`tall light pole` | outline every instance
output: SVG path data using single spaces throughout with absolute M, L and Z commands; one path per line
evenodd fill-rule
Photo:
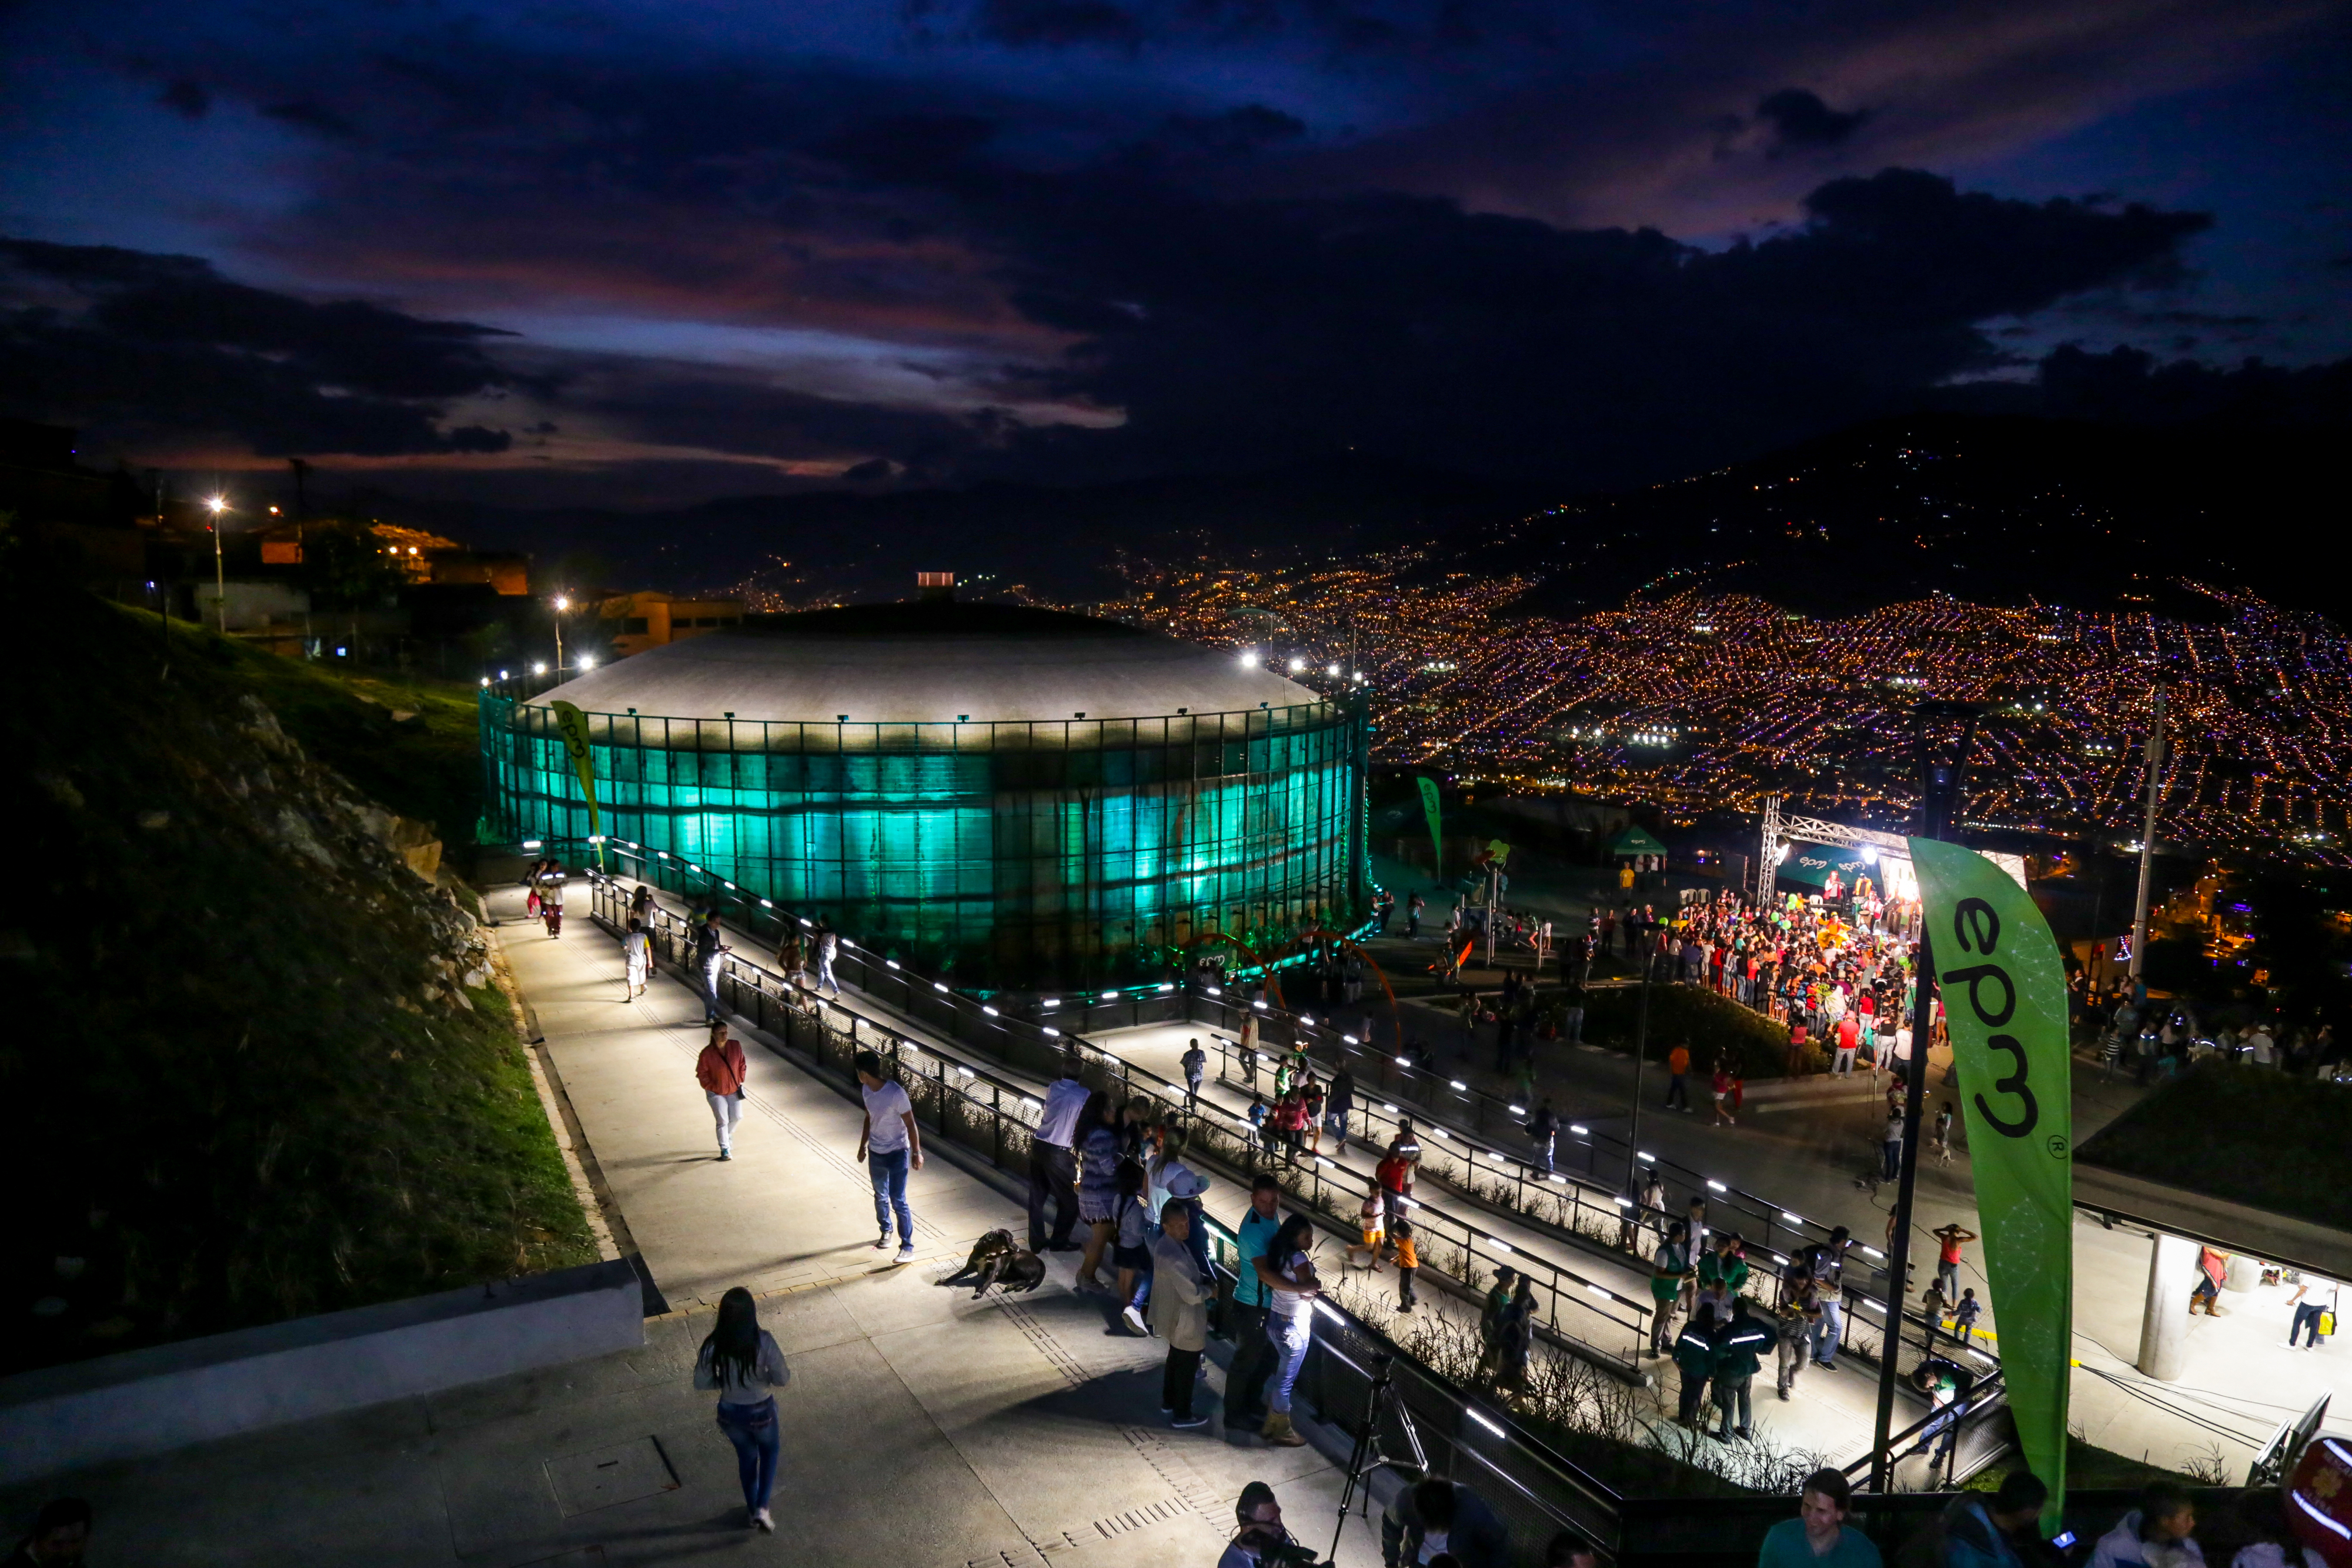
M 2145 747 L 2147 800 L 2140 853 L 2128 975 L 2135 1004 L 2142 998 L 2141 983 L 2152 877 L 2152 861 L 2167 746 L 2165 732 L 2165 687 L 2159 681 L 2154 688 L 2152 727 Z
M 562 614 L 569 608 L 568 596 L 559 595 L 552 601 L 555 651 L 555 673 L 559 683 L 562 678 L 563 660 L 561 622 Z
M 1905 1065 L 1906 1092 L 1901 1163 L 1884 1301 L 1880 1377 L 1872 1456 L 1872 1490 L 1883 1494 L 1889 1489 L 1893 1460 L 1889 1448 L 1905 1301 L 1907 1290 L 1908 1252 L 1935 988 L 1930 934 L 1923 924 L 1919 941 L 1910 1051 Z M 1932 700 L 1916 707 L 1917 751 L 1922 787 L 1923 838 L 1941 839 L 1959 812 L 1964 769 L 1979 709 L 1975 704 Z M 1949 746 L 1938 755 L 1935 728 L 1943 729 Z
M 225 497 L 215 494 L 207 499 L 205 504 L 211 515 L 211 529 L 215 542 L 216 580 L 216 617 L 219 630 L 224 636 L 226 632 L 226 616 L 225 567 L 221 536 L 223 515 L 228 508 Z

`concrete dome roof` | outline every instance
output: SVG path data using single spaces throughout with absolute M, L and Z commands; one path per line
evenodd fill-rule
M 1235 655 L 1115 623 L 1052 611 L 999 604 L 920 601 L 853 606 L 795 614 L 749 618 L 739 627 L 693 637 L 606 664 L 533 697 L 532 706 L 567 699 L 586 712 L 672 717 L 831 723 L 845 713 L 852 723 L 1041 721 L 1115 719 L 1287 707 L 1318 701 L 1318 694 L 1265 669 L 1244 666 Z

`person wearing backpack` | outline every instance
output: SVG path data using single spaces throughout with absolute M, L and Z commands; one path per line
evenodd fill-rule
M 1528 1131 L 1536 1157 L 1537 1167 L 1545 1176 L 1553 1175 L 1559 1122 L 1548 1098 L 1539 1104 L 1528 1124 Z

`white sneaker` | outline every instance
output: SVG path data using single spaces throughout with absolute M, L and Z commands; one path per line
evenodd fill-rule
M 773 1532 L 775 1527 L 769 1509 L 764 1508 L 757 1511 L 754 1516 L 754 1522 L 758 1530 L 763 1532 Z
M 908 1263 L 915 1260 L 916 1251 L 909 1242 L 901 1246 L 896 1256 L 898 1263 Z
M 1138 1336 L 1148 1337 L 1150 1332 L 1139 1309 L 1131 1303 L 1123 1309 L 1122 1317 L 1127 1324 Z

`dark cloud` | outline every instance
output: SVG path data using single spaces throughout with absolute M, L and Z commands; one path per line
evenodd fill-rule
M 231 282 L 198 258 L 7 238 L 0 248 L 0 385 L 13 389 L 10 412 L 81 424 L 122 439 L 226 435 L 263 455 L 493 452 L 509 444 L 506 433 L 479 426 L 442 429 L 439 418 L 453 399 L 521 384 L 482 350 L 494 330 L 465 322 L 427 320 L 357 300 L 319 303 Z
M 2202 215 L 1995 199 L 1919 172 L 1895 170 L 1822 185 L 1807 202 L 1808 222 L 1786 235 L 1711 255 L 1652 231 L 1579 230 L 1466 212 L 1449 201 L 1382 195 L 1318 201 L 1221 202 L 1121 185 L 1036 201 L 1007 185 L 999 220 L 1015 225 L 1019 306 L 1037 320 L 1079 335 L 1057 388 L 1128 412 L 1116 433 L 1034 432 L 1012 444 L 1020 456 L 1166 466 L 1190 453 L 1240 465 L 1346 449 L 1466 470 L 1606 484 L 1654 479 L 1889 411 L 1951 377 L 2006 362 L 1977 322 L 2039 310 L 2071 293 L 2163 269 L 2179 240 L 2207 226 Z
M 1245 154 L 1298 141 L 1307 136 L 1307 127 L 1298 117 L 1254 102 L 1214 115 L 1171 115 L 1166 122 L 1164 140 L 1174 149 L 1220 157 Z
M 1129 47 L 1140 40 L 1143 31 L 1134 16 L 1123 8 L 1102 0 L 982 0 L 975 19 L 978 31 L 990 40 L 1016 47 L 1066 47 L 1076 45 L 1112 45 Z
M 1757 106 L 1756 116 L 1774 130 L 1774 150 L 1833 148 L 1846 142 L 1868 118 L 1867 110 L 1842 112 L 1832 110 L 1817 94 L 1804 89 L 1786 88 L 1766 96 Z
M 159 101 L 192 121 L 203 119 L 209 110 L 212 98 L 202 84 L 191 78 L 180 78 L 168 82 L 159 96 Z
M 2097 354 L 2072 346 L 2063 346 L 2043 359 L 2037 373 L 2045 412 L 2057 415 L 2129 423 L 2223 423 L 2298 427 L 2342 426 L 2352 422 L 2352 361 L 2291 370 L 2250 359 L 2235 368 L 2219 369 L 2185 359 L 2161 364 L 2151 354 L 2126 346 Z
M 967 413 L 901 408 L 824 397 L 771 384 L 759 375 L 699 365 L 580 357 L 566 375 L 562 403 L 575 420 L 586 416 L 609 428 L 626 430 L 635 442 L 787 463 L 837 463 L 846 467 L 881 456 L 901 470 L 935 481 L 950 479 L 974 453 L 1002 445 L 1016 428 L 1003 413 L 985 408 Z
M 315 102 L 301 100 L 265 106 L 260 112 L 266 117 L 331 140 L 342 141 L 356 140 L 358 129 L 341 115 Z

